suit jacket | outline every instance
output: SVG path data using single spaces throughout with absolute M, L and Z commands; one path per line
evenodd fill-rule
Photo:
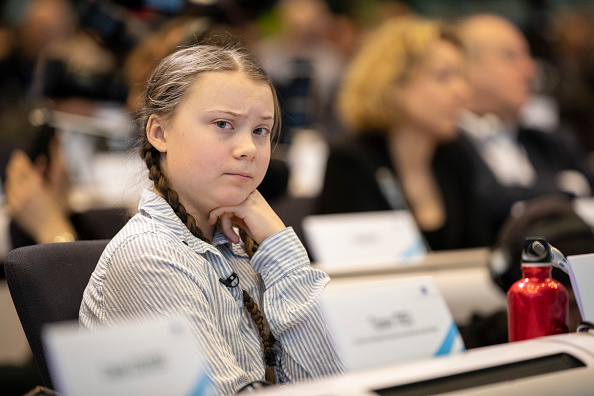
M 323 214 L 389 210 L 407 208 L 405 196 L 401 208 L 394 207 L 386 196 L 376 176 L 378 169 L 382 168 L 390 170 L 398 186 L 397 172 L 391 161 L 386 140 L 382 137 L 365 135 L 357 137 L 331 149 L 327 163 L 324 185 L 319 198 L 318 213 Z M 459 141 L 439 146 L 431 165 L 443 197 L 446 213 L 446 222 L 441 228 L 433 231 L 422 231 L 430 248 L 437 250 L 485 246 L 489 240 L 485 238 L 488 234 L 476 215 L 479 207 L 478 202 L 473 202 L 469 183 L 464 179 L 468 169 Z
M 520 128 L 517 135 L 518 143 L 524 148 L 536 174 L 536 181 L 534 185 L 529 187 L 513 186 L 504 186 L 499 183 L 473 143 L 464 133 L 460 134 L 460 147 L 469 169 L 466 173 L 468 179 L 473 181 L 471 192 L 472 196 L 471 200 L 482 203 L 480 217 L 489 231 L 488 241 L 490 246 L 496 241 L 498 231 L 509 216 L 513 204 L 519 201 L 528 201 L 539 197 L 556 195 L 565 196 L 572 195 L 561 190 L 557 184 L 557 177 L 561 171 L 573 170 L 583 174 L 594 191 L 594 178 L 588 167 L 582 152 L 574 142 L 560 135 L 524 128 Z

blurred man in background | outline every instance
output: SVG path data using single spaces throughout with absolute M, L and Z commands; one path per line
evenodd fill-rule
M 473 192 L 484 205 L 484 221 L 490 224 L 493 242 L 498 231 L 510 214 L 513 204 L 544 196 L 557 195 L 563 197 L 590 196 L 594 180 L 578 147 L 559 135 L 523 127 L 520 122 L 520 112 L 531 96 L 531 84 L 535 76 L 535 65 L 526 39 L 519 29 L 507 20 L 495 15 L 475 15 L 464 20 L 460 25 L 463 40 L 468 56 L 468 76 L 473 92 L 461 120 L 463 146 L 473 165 L 474 181 Z

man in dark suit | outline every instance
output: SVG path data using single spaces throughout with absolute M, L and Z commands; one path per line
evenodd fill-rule
M 475 199 L 482 203 L 484 220 L 490 224 L 493 243 L 500 227 L 509 216 L 515 204 L 543 196 L 554 195 L 573 197 L 591 195 L 594 179 L 579 148 L 560 135 L 522 127 L 520 123 L 520 111 L 531 96 L 531 84 L 535 74 L 535 65 L 526 39 L 517 27 L 501 17 L 493 15 L 475 15 L 464 20 L 460 25 L 463 40 L 468 56 L 468 76 L 473 92 L 461 120 L 461 145 L 471 165 L 467 179 L 472 180 Z

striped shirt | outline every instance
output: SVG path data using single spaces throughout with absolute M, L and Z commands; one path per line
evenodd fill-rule
M 259 306 L 277 341 L 275 345 L 277 383 L 288 383 L 342 372 L 343 366 L 331 342 L 319 302 L 320 297 L 329 279 L 324 272 L 310 267 L 306 251 L 292 229 L 288 228 L 267 238 L 250 261 L 242 246 L 230 243 L 220 231 L 216 231 L 211 245 L 193 236 L 162 197 L 149 190 L 143 190 L 138 212 L 110 242 L 103 253 L 84 293 L 79 319 L 81 327 L 91 329 L 159 316 L 180 313 L 187 316 L 207 362 L 215 394 L 232 394 L 248 383 L 264 379 L 265 366 L 260 336 L 252 319 L 243 304 L 242 289 L 246 290 Z M 234 272 L 239 275 L 239 287 L 228 288 L 218 280 L 227 278 Z

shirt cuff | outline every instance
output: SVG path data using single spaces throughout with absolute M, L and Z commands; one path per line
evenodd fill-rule
M 309 259 L 306 251 L 301 242 L 291 227 L 288 227 L 271 236 L 262 242 L 251 261 L 252 266 L 262 277 L 266 288 L 270 287 L 276 282 L 289 273 L 299 268 L 310 266 Z

